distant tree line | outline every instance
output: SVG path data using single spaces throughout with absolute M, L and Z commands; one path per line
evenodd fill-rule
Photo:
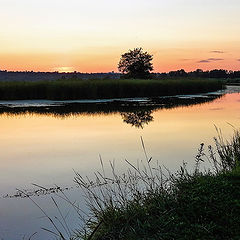
M 62 80 L 78 78 L 79 79 L 119 79 L 121 74 L 119 73 L 110 72 L 106 73 L 88 73 L 72 72 L 68 73 L 52 72 L 44 72 L 24 71 L 12 71 L 0 70 L 0 82 L 3 81 L 36 81 L 51 80 L 55 80 L 64 79 Z
M 46 72 L 21 72 L 1 71 L 0 69 L 0 81 L 35 81 L 46 80 L 69 79 L 73 78 L 84 79 L 118 79 L 124 76 L 124 74 L 114 72 L 108 73 L 80 73 L 76 72 L 70 73 Z M 217 70 L 204 71 L 200 69 L 194 71 L 188 72 L 182 69 L 181 70 L 166 72 L 168 73 L 151 73 L 144 78 L 154 78 L 158 79 L 171 78 L 214 78 L 235 79 L 240 79 L 240 71 L 239 71 Z
M 236 78 L 240 78 L 240 71 L 230 71 L 221 69 L 217 69 L 208 71 L 203 71 L 202 69 L 198 69 L 194 71 L 188 72 L 187 72 L 183 69 L 175 71 L 171 71 L 167 73 L 152 73 L 152 76 L 157 78 L 174 77 L 181 77 L 208 78 L 229 78 L 233 79 Z

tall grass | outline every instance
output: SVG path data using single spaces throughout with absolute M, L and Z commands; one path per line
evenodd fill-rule
M 240 132 L 235 129 L 233 135 L 228 141 L 222 137 L 221 131 L 217 129 L 218 135 L 215 139 L 215 145 L 206 147 L 202 143 L 195 158 L 195 169 L 188 170 L 185 162 L 175 174 L 162 166 L 148 155 L 145 144 L 141 137 L 141 142 L 145 160 L 134 164 L 127 160 L 128 169 L 124 174 L 119 174 L 114 164 L 110 162 L 111 174 L 107 175 L 101 157 L 100 161 L 102 170 L 95 173 L 95 178 L 91 179 L 77 173 L 74 180 L 84 193 L 87 205 L 90 213 L 83 212 L 76 203 L 70 201 L 64 192 L 58 196 L 70 204 L 85 224 L 82 228 L 70 234 L 70 228 L 60 210 L 60 206 L 52 199 L 63 221 L 59 223 L 59 219 L 55 217 L 58 221 L 56 222 L 51 218 L 47 214 L 41 207 L 36 204 L 53 226 L 53 230 L 47 230 L 58 239 L 65 240 L 69 239 L 74 240 L 82 239 L 87 240 L 124 240 L 128 239 L 135 240 L 143 239 L 184 240 L 218 240 L 227 239 L 236 240 L 240 239 L 240 169 L 239 165 L 240 157 Z M 204 161 L 210 163 L 212 167 L 207 170 L 201 170 L 201 165 Z M 59 225 L 63 231 L 60 230 Z
M 108 79 L 104 80 L 100 79 L 94 80 L 90 80 L 71 79 L 67 80 L 29 82 L 0 82 L 0 100 L 43 99 L 55 100 L 78 99 L 92 99 L 115 98 L 138 97 L 151 97 L 167 95 L 189 94 L 214 91 L 222 89 L 223 81 L 212 79 L 176 79 L 178 80 L 170 79 L 159 80 L 149 79 L 145 80 L 129 79 Z
M 118 174 L 113 163 L 111 163 L 112 175 L 106 177 L 102 163 L 102 172 L 97 172 L 94 179 L 85 178 L 76 172 L 75 182 L 84 191 L 91 214 L 83 229 L 76 232 L 73 239 L 93 239 L 97 240 L 110 239 L 186 239 L 240 239 L 240 173 L 239 169 L 240 135 L 237 129 L 229 141 L 224 140 L 219 130 L 219 134 L 215 141 L 215 147 L 209 146 L 207 153 L 202 143 L 196 158 L 196 165 L 194 171 L 188 171 L 185 163 L 177 173 L 172 173 L 155 162 L 147 155 L 144 142 L 142 142 L 145 158 L 145 163 L 134 164 L 126 160 L 130 168 L 123 174 Z M 200 171 L 200 164 L 205 161 L 211 162 L 212 168 L 207 171 Z

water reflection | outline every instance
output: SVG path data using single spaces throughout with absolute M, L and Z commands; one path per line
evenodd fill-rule
M 121 114 L 123 121 L 124 122 L 131 125 L 136 127 L 137 128 L 142 128 L 143 130 L 144 125 L 148 125 L 150 122 L 154 120 L 153 116 L 151 115 L 152 113 L 152 111 L 150 110 L 146 111 L 141 111 L 131 112 L 121 113 Z
M 74 174 L 72 169 L 86 176 L 91 176 L 92 172 L 97 171 L 101 168 L 98 155 L 101 154 L 106 171 L 112 171 L 107 168 L 109 161 L 114 161 L 119 172 L 124 172 L 126 168 L 125 159 L 135 164 L 145 158 L 139 138 L 143 137 L 149 157 L 175 172 L 183 161 L 194 164 L 194 160 L 199 144 L 203 142 L 207 145 L 212 144 L 212 137 L 216 135 L 214 124 L 223 130 L 224 136 L 229 136 L 232 132 L 232 127 L 228 123 L 238 127 L 240 116 L 239 93 L 233 93 L 219 98 L 215 96 L 188 98 L 171 98 L 140 102 L 122 102 L 106 104 L 64 104 L 67 106 L 15 107 L 4 106 L 0 107 L 0 189 L 0 195 L 5 196 L 9 194 L 7 198 L 0 198 L 0 238 L 15 240 L 23 239 L 23 234 L 31 234 L 37 230 L 38 234 L 32 239 L 36 240 L 49 239 L 45 232 L 41 231 L 41 227 L 49 228 L 48 223 L 42 216 L 41 212 L 25 198 L 11 196 L 16 193 L 16 189 L 26 189 L 28 194 L 32 196 L 46 211 L 51 216 L 56 216 L 56 211 L 51 200 L 52 196 L 45 193 L 59 190 L 52 187 L 58 185 L 63 189 L 69 188 L 63 192 L 83 208 L 83 199 L 78 189 L 72 187 Z M 78 227 L 80 219 L 69 214 L 72 228 Z M 30 183 L 36 183 L 49 189 L 39 192 Z M 64 201 L 61 205 L 64 213 L 69 213 L 69 206 Z
M 16 106 L 14 107 L 6 105 L 0 105 L 0 115 L 13 116 L 24 115 L 28 114 L 33 115 L 41 115 L 54 117 L 63 119 L 71 117 L 77 117 L 85 115 L 97 115 L 120 114 L 124 123 L 129 124 L 134 127 L 143 129 L 145 126 L 154 121 L 152 114 L 156 111 L 160 109 L 168 109 L 175 108 L 181 106 L 189 106 L 206 103 L 222 97 L 223 95 L 202 95 L 198 96 L 191 96 L 173 97 L 157 98 L 140 101 L 114 101 L 110 102 L 86 103 L 63 103 L 58 105 L 40 106 Z

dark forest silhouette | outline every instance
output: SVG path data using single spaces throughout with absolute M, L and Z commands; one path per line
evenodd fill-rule
M 240 71 L 231 71 L 222 69 L 218 69 L 203 71 L 202 69 L 198 69 L 194 71 L 187 72 L 183 69 L 175 71 L 171 71 L 167 73 L 154 73 L 153 76 L 162 78 L 167 77 L 179 77 L 204 78 L 229 78 L 233 79 L 236 78 L 240 78 Z
M 118 79 L 123 75 L 120 73 L 113 72 L 105 73 L 88 73 L 74 72 L 70 73 L 48 72 L 18 71 L 12 71 L 0 70 L 0 81 L 32 81 L 47 80 L 70 79 L 74 78 L 83 79 Z M 198 69 L 194 71 L 187 72 L 183 69 L 180 70 L 161 73 L 152 73 L 148 76 L 151 78 L 158 78 L 160 79 L 169 78 L 222 78 L 235 79 L 240 78 L 240 71 L 231 71 L 222 69 L 218 69 L 206 71 L 201 70 L 203 69 Z

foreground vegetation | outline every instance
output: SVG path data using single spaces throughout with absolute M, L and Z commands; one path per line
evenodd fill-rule
M 20 82 L 0 82 L 0 100 L 12 100 L 35 99 L 63 100 L 80 99 L 93 99 L 116 98 L 139 97 L 148 97 L 165 96 L 183 94 L 190 94 L 214 91 L 222 89 L 223 81 L 218 79 L 186 79 L 181 79 L 145 79 L 140 80 L 136 79 L 107 79 L 87 80 L 73 79 L 52 81 Z
M 84 191 L 92 214 L 86 222 L 85 228 L 76 232 L 72 239 L 92 239 L 96 240 L 117 239 L 149 239 L 178 240 L 200 239 L 204 240 L 229 239 L 235 240 L 240 239 L 240 139 L 239 132 L 235 131 L 234 135 L 230 141 L 224 141 L 220 133 L 218 138 L 215 139 L 215 147 L 209 146 L 207 154 L 202 143 L 196 158 L 196 163 L 194 171 L 189 172 L 184 164 L 178 172 L 173 174 L 168 171 L 161 168 L 158 164 L 152 163 L 152 159 L 148 157 L 145 148 L 143 141 L 142 142 L 143 147 L 146 158 L 146 164 L 142 166 L 138 164 L 136 166 L 127 161 L 130 168 L 125 174 L 121 175 L 117 174 L 114 166 L 112 163 L 112 177 L 106 177 L 104 171 L 96 174 L 96 180 L 91 180 L 87 179 L 77 174 L 75 181 Z M 204 160 L 211 163 L 211 170 L 205 171 L 201 170 L 201 164 Z

